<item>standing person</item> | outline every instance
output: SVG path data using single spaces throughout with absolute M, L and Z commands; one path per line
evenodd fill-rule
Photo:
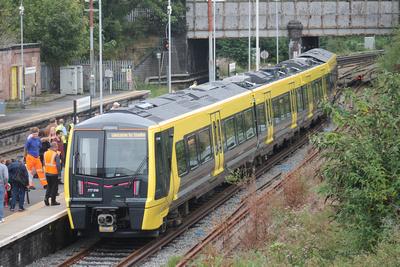
M 3 157 L 0 156 L 0 223 L 2 223 L 4 222 L 3 213 L 5 196 L 6 190 L 6 186 L 8 182 L 9 178 L 7 166 L 5 164 L 4 166 L 5 160 L 4 161 Z
M 44 130 L 39 130 L 39 136 L 41 139 L 42 145 L 39 150 L 39 156 L 43 166 L 44 159 L 44 156 L 43 156 L 46 151 L 50 148 L 50 140 L 48 136 L 46 136 Z
M 58 146 L 58 152 L 60 153 L 61 163 L 61 169 L 62 171 L 62 166 L 64 165 L 65 157 L 65 153 L 63 144 L 62 140 L 63 132 L 60 130 L 59 129 L 56 133 L 56 138 L 50 141 L 52 142 L 56 142 Z M 63 183 L 60 178 L 59 183 L 59 184 L 63 184 Z M 61 175 L 61 171 L 60 170 L 60 172 Z
M 62 130 L 63 135 L 62 138 L 63 143 L 64 147 L 64 151 L 68 150 L 67 149 L 67 141 L 66 136 L 67 138 L 68 133 L 65 126 L 64 125 L 65 121 L 63 119 L 59 119 L 59 124 L 56 128 L 56 134 L 58 130 Z M 64 167 L 64 163 L 63 161 L 63 165 Z
M 45 169 L 46 177 L 48 185 L 45 196 L 44 202 L 46 206 L 49 206 L 49 199 L 51 196 L 51 204 L 52 206 L 56 205 L 60 205 L 60 203 L 56 201 L 56 199 L 58 188 L 58 182 L 61 181 L 61 167 L 59 155 L 57 152 L 58 148 L 58 144 L 55 142 L 50 143 L 50 149 L 44 153 Z
M 116 109 L 120 107 L 120 104 L 118 102 L 114 102 L 113 104 L 113 108 L 112 106 L 111 110 Z
M 49 137 L 49 141 L 52 142 L 50 141 L 54 139 L 55 137 L 56 139 L 56 132 L 55 127 L 51 127 L 48 137 Z
M 192 88 L 197 86 L 197 81 L 193 81 L 195 82 L 188 88 Z
M 12 188 L 13 190 L 10 208 L 10 211 L 14 211 L 16 203 L 17 197 L 18 195 L 19 197 L 19 211 L 23 211 L 25 210 L 24 206 L 25 189 L 27 189 L 29 184 L 28 179 L 28 173 L 26 168 L 23 162 L 24 157 L 22 156 L 18 156 L 16 161 L 12 163 L 8 166 L 9 177 L 12 184 Z M 19 171 L 20 169 L 24 175 L 26 179 L 25 186 L 22 186 L 15 181 L 15 177 L 16 177 Z M 33 137 L 28 140 L 30 140 L 34 139 L 34 135 Z
M 69 133 L 74 127 L 75 125 L 73 120 L 69 125 L 68 128 L 68 135 Z M 76 116 L 76 124 L 80 123 L 79 122 L 79 118 L 80 117 Z
M 51 118 L 49 121 L 50 123 L 51 124 L 47 125 L 44 131 L 45 132 L 45 136 L 49 136 L 50 134 L 50 129 L 53 127 L 57 127 L 56 119 L 55 118 Z
M 41 139 L 38 137 L 39 131 L 40 130 L 36 127 L 35 126 L 32 130 L 32 137 L 27 140 L 25 144 L 24 150 L 26 158 L 27 169 L 32 173 L 32 168 L 34 167 L 42 185 L 45 190 L 47 187 L 47 183 L 43 170 L 42 164 L 40 160 L 39 154 L 39 150 L 42 145 Z M 33 184 L 31 184 L 30 187 L 33 187 Z
M 71 131 L 74 127 L 75 125 L 73 120 L 68 126 L 68 135 L 67 138 L 66 136 L 67 142 Z M 76 124 L 80 123 L 79 122 L 79 118 L 80 117 L 76 116 Z M 67 151 L 65 147 L 65 152 Z

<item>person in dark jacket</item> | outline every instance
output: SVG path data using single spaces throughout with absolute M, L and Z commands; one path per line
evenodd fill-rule
M 43 146 L 39 148 L 39 153 L 40 159 L 42 163 L 43 167 L 44 160 L 43 154 L 50 148 L 50 138 L 47 136 L 45 136 L 44 130 L 39 130 L 39 136 L 41 139 L 42 145 Z
M 18 156 L 16 161 L 7 166 L 9 174 L 9 180 L 11 181 L 12 185 L 13 192 L 12 197 L 10 208 L 10 211 L 14 211 L 17 198 L 17 195 L 19 195 L 19 211 L 25 211 L 24 204 L 25 190 L 27 189 L 29 184 L 27 168 L 26 168 L 24 162 L 23 164 L 24 157 L 22 156 Z M 18 184 L 15 180 L 16 175 L 17 175 L 19 170 L 21 170 L 25 176 L 26 177 L 26 181 L 25 186 L 22 186 Z

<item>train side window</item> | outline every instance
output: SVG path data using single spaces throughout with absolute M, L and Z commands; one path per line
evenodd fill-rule
M 237 143 L 237 139 L 236 139 L 234 123 L 234 117 L 227 119 L 224 124 L 225 126 L 225 134 L 226 138 L 227 150 L 229 150 L 235 147 L 236 147 Z
M 279 103 L 278 98 L 274 98 L 272 101 L 273 111 L 274 121 L 274 125 L 277 125 L 280 121 L 280 120 Z
M 301 88 L 303 98 L 304 108 L 307 108 L 309 105 L 308 98 L 307 85 L 303 85 Z
M 317 93 L 317 100 L 323 99 L 322 98 L 323 95 L 322 90 L 322 80 L 323 79 L 319 78 L 315 81 L 316 95 Z
M 244 115 L 245 128 L 246 134 L 246 139 L 249 139 L 255 136 L 255 131 L 254 124 L 253 113 L 251 109 L 250 109 L 246 111 L 245 110 Z
M 316 81 L 312 81 L 311 85 L 312 87 L 313 102 L 315 103 L 316 102 L 318 97 L 316 93 Z
M 282 96 L 279 100 L 279 105 L 280 119 L 281 121 L 285 120 L 286 116 L 285 105 L 285 98 Z
M 194 135 L 189 137 L 188 136 L 187 142 L 188 146 L 189 158 L 189 165 L 191 170 L 195 169 L 199 164 L 197 156 L 198 154 L 197 149 L 197 145 L 196 136 Z
M 284 94 L 283 99 L 284 97 L 284 101 L 285 113 L 287 118 L 291 117 L 291 109 L 290 105 L 291 107 L 290 97 L 289 93 L 285 93 L 287 94 Z
M 301 111 L 305 108 L 303 106 L 303 102 L 301 88 L 298 88 L 294 91 L 296 92 L 297 104 L 297 111 Z
M 326 87 L 327 92 L 331 92 L 332 87 L 331 86 L 331 73 L 327 73 L 329 74 L 325 75 L 325 79 Z
M 237 130 L 238 142 L 239 144 L 243 142 L 244 140 L 244 129 L 243 120 L 243 116 L 242 114 L 238 114 L 237 116 L 236 114 L 236 122 Z
M 200 132 L 199 133 L 199 142 L 200 156 L 201 164 L 203 164 L 206 162 L 211 160 L 213 155 L 212 150 L 210 135 L 210 131 L 211 130 L 207 129 Z
M 263 102 L 262 104 L 258 105 L 257 108 L 257 115 L 258 129 L 260 133 L 266 131 L 267 128 L 266 123 L 266 117 L 265 106 Z
M 321 98 L 322 93 L 321 86 L 321 81 L 319 78 L 316 82 L 316 88 L 318 99 L 319 101 Z
M 187 173 L 186 158 L 184 143 L 184 142 L 185 141 L 181 140 L 175 143 L 177 144 L 175 144 L 177 163 L 178 175 L 180 176 L 186 173 Z

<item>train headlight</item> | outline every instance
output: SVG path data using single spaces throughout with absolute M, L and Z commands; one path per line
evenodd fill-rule
M 115 215 L 109 214 L 99 214 L 98 217 L 99 231 L 102 232 L 113 232 L 117 230 L 116 220 Z

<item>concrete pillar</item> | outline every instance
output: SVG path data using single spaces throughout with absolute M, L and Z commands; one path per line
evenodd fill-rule
M 289 59 L 291 59 L 296 58 L 301 52 L 302 54 L 302 29 L 303 27 L 300 21 L 293 20 L 289 22 L 287 27 L 289 35 Z

